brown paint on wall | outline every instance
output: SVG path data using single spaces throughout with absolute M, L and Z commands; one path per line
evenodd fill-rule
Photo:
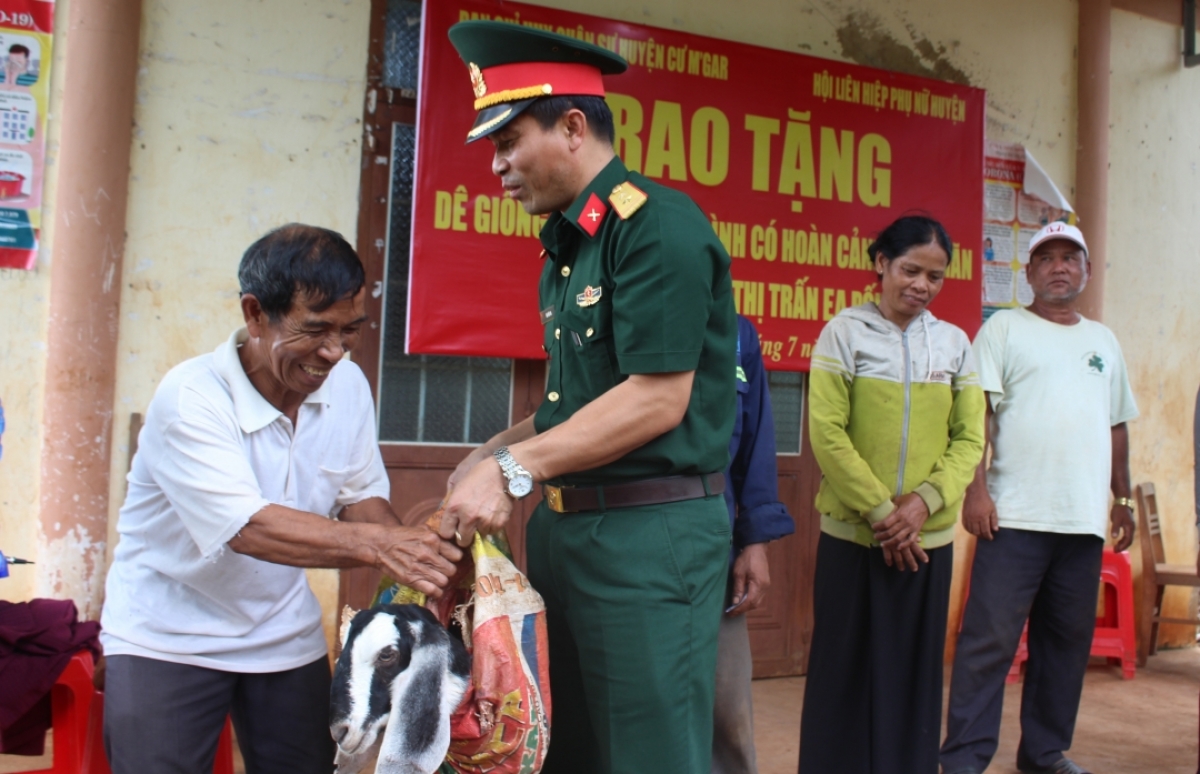
M 70 3 L 52 258 L 45 391 L 40 514 L 43 547 L 40 559 L 39 594 L 73 599 L 86 619 L 99 616 L 106 543 L 120 289 L 141 8 L 141 0 L 90 0 Z
M 909 28 L 913 40 L 910 46 L 898 40 L 885 30 L 877 17 L 865 11 L 857 11 L 848 15 L 837 31 L 837 37 L 845 57 L 858 64 L 916 76 L 932 78 L 963 85 L 972 85 L 968 75 L 950 63 L 945 56 L 947 50 L 945 46 L 936 46 L 926 38 L 920 36 L 914 28 Z

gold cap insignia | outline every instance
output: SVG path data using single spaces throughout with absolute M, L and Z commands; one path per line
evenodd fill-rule
M 602 287 L 593 287 L 588 285 L 582 293 L 577 294 L 576 299 L 577 305 L 581 307 L 589 307 L 597 303 L 602 297 Z
M 487 92 L 487 87 L 480 69 L 474 62 L 468 64 L 469 72 L 475 97 L 478 99 L 484 97 Z
M 642 207 L 648 198 L 647 194 L 629 182 L 624 182 L 614 188 L 608 199 L 620 218 L 626 220 Z

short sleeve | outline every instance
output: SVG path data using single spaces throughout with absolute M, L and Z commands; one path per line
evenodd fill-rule
M 200 403 L 174 417 L 164 428 L 146 427 L 151 433 L 147 450 L 154 455 L 152 475 L 203 555 L 210 556 L 239 532 L 254 514 L 271 503 L 264 497 L 243 447 L 236 420 L 232 416 L 224 417 L 215 409 Z
M 714 298 L 714 288 L 722 271 L 727 272 L 728 262 L 708 223 L 699 211 L 681 213 L 677 219 L 685 222 L 669 226 L 666 222 L 679 207 L 665 206 L 637 214 L 620 236 L 613 265 L 613 325 L 616 354 L 621 374 L 684 372 L 697 370 Z
M 1139 413 L 1129 380 L 1123 353 L 1115 336 L 1110 333 L 1114 351 L 1114 367 L 1111 372 L 1110 379 L 1110 425 L 1115 426 L 1136 419 Z
M 983 325 L 973 345 L 974 359 L 978 369 L 980 385 L 984 392 L 999 395 L 1004 395 L 1003 376 L 1004 351 L 1006 340 L 1006 327 L 1000 318 L 1003 313 L 998 313 Z
M 335 513 L 344 507 L 376 497 L 390 499 L 390 480 L 383 462 L 375 430 L 376 425 L 373 405 L 365 378 L 362 378 L 362 387 L 367 394 L 361 414 L 362 420 L 355 443 L 354 460 L 347 478 L 341 486 L 337 495 Z

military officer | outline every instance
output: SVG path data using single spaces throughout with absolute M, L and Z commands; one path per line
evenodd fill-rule
M 637 772 L 696 774 L 710 770 L 715 657 L 730 542 L 730 524 L 722 495 L 734 414 L 737 327 L 727 255 L 702 212 L 687 196 L 629 171 L 613 153 L 613 126 L 601 75 L 624 72 L 626 61 L 607 50 L 539 30 L 491 22 L 463 22 L 448 33 L 471 74 L 478 115 L 467 142 L 487 137 L 493 145 L 492 169 L 508 194 L 532 214 L 550 214 L 540 236 L 544 247 L 539 306 L 549 371 L 544 398 L 535 416 L 501 433 L 467 457 L 452 476 L 442 534 L 465 545 L 476 532 L 502 529 L 517 499 L 541 485 L 543 497 L 527 528 L 528 576 L 547 602 L 554 715 L 546 773 Z

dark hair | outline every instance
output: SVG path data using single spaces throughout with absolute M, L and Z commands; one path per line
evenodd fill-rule
M 953 245 L 949 236 L 941 223 L 925 215 L 906 215 L 896 220 L 879 233 L 875 240 L 867 249 L 873 264 L 877 257 L 882 257 L 889 261 L 901 256 L 913 248 L 936 242 L 945 252 L 949 262 L 953 253 Z
M 297 295 L 302 292 L 309 296 L 308 307 L 315 312 L 324 311 L 338 301 L 356 294 L 365 284 L 365 274 L 361 263 L 353 248 L 339 233 L 319 227 L 293 223 L 271 231 L 252 244 L 243 255 L 238 272 L 241 294 L 252 294 L 273 323 L 289 312 Z
M 603 98 L 594 96 L 571 96 L 551 96 L 539 98 L 526 109 L 527 113 L 536 119 L 544 130 L 550 129 L 566 113 L 572 109 L 579 109 L 587 119 L 589 131 L 599 139 L 612 143 L 614 136 L 614 121 L 612 113 L 607 103 Z
M 12 54 L 16 53 L 23 54 L 28 58 L 30 54 L 30 50 L 25 46 L 21 44 L 15 44 L 9 47 L 8 53 Z

